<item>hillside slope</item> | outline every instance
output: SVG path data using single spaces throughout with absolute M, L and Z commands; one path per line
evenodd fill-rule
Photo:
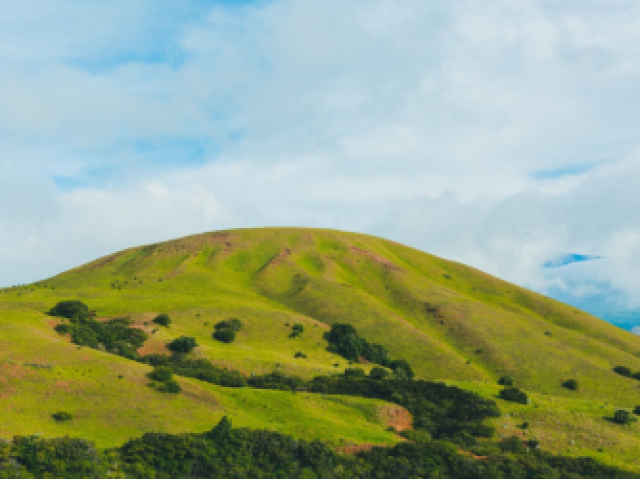
M 0 291 L 0 386 L 0 400 L 11 407 L 0 436 L 43 428 L 47 413 L 36 420 L 31 409 L 49 400 L 52 408 L 64 405 L 50 387 L 57 387 L 94 404 L 85 413 L 98 419 L 87 428 L 95 438 L 101 421 L 111 420 L 95 408 L 121 415 L 124 403 L 128 409 L 125 431 L 116 438 L 104 438 L 105 445 L 153 427 L 169 430 L 202 430 L 218 420 L 225 405 L 248 425 L 268 425 L 265 407 L 273 412 L 283 405 L 318 423 L 296 426 L 302 419 L 270 421 L 285 432 L 299 427 L 327 431 L 343 417 L 354 431 L 332 435 L 329 439 L 347 438 L 356 442 L 394 442 L 394 436 L 384 431 L 384 423 L 374 412 L 380 405 L 363 400 L 348 407 L 327 398 L 315 398 L 316 406 L 266 391 L 232 391 L 183 379 L 188 393 L 161 405 L 153 391 L 143 388 L 146 366 L 97 351 L 77 348 L 53 331 L 54 321 L 43 314 L 61 299 L 81 299 L 103 317 L 130 316 L 140 328 L 153 329 L 149 321 L 159 313 L 167 313 L 175 320 L 169 329 L 160 328 L 145 345 L 143 353 L 166 352 L 166 341 L 181 335 L 195 336 L 200 346 L 197 354 L 248 375 L 280 370 L 305 377 L 343 370 L 349 362 L 327 351 L 322 335 L 334 322 L 350 323 L 369 341 L 383 345 L 393 358 L 408 359 L 419 378 L 493 384 L 502 374 L 512 375 L 520 386 L 535 393 L 593 402 L 594 408 L 609 403 L 628 408 L 638 404 L 638 382 L 611 372 L 617 364 L 640 370 L 640 338 L 571 307 L 460 264 L 447 261 L 391 241 L 364 235 L 329 230 L 266 228 L 207 233 L 119 252 L 38 283 Z M 245 325 L 231 345 L 212 339 L 214 323 L 231 318 L 239 318 Z M 28 387 L 12 392 L 5 386 L 17 377 L 31 377 Z M 23 363 L 67 364 L 52 371 L 35 369 Z M 566 390 L 560 384 L 571 377 L 581 384 L 578 392 Z M 289 338 L 293 323 L 303 323 L 305 331 L 300 337 Z M 62 433 L 65 426 L 48 426 L 47 433 Z M 177 411 L 190 408 L 193 414 L 181 416 Z M 308 358 L 293 358 L 299 350 Z
M 577 378 L 584 393 L 593 398 L 636 397 L 637 383 L 611 373 L 611 367 L 621 364 L 640 370 L 640 338 L 573 308 L 468 267 L 436 257 L 393 242 L 364 235 L 322 230 L 294 229 L 260 229 L 209 233 L 120 252 L 60 275 L 43 283 L 55 289 L 56 298 L 78 297 L 105 315 L 170 313 L 176 320 L 170 335 L 194 334 L 203 346 L 203 354 L 246 370 L 273 367 L 273 362 L 296 363 L 296 370 L 310 374 L 337 359 L 326 352 L 320 333 L 334 322 L 352 323 L 364 337 L 385 346 L 393 357 L 406 358 L 423 379 L 495 380 L 502 374 L 511 374 L 527 389 L 554 394 L 569 394 L 560 385 L 563 379 Z M 214 322 L 236 316 L 248 325 L 231 347 L 211 339 Z M 301 322 L 309 333 L 293 340 L 287 339 L 288 323 Z M 297 349 L 309 352 L 309 361 L 291 361 Z M 41 304 L 42 312 L 51 305 Z M 16 298 L 9 293 L 3 299 Z

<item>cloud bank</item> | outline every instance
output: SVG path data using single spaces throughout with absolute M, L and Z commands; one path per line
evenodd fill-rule
M 60 1 L 54 9 L 36 0 L 3 3 L 0 25 L 0 285 L 33 281 L 124 247 L 218 228 L 291 225 L 328 227 L 374 233 L 475 266 L 496 275 L 576 303 L 597 297 L 597 306 L 618 309 L 638 306 L 640 239 L 639 136 L 637 131 L 640 91 L 640 5 L 634 1 L 564 3 L 514 0 L 405 2 L 387 0 L 231 2 L 92 2 Z M 601 261 L 544 269 L 544 263 L 567 253 L 603 256 Z

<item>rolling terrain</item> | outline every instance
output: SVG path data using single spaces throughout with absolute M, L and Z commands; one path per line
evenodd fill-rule
M 328 230 L 269 228 L 213 232 L 118 252 L 41 282 L 0 290 L 0 437 L 39 433 L 49 436 L 71 434 L 95 440 L 100 447 L 113 446 L 151 429 L 172 432 L 209 430 L 225 413 L 239 426 L 273 429 L 298 437 L 323 439 L 336 446 L 365 443 L 391 444 L 401 439 L 385 430 L 389 423 L 389 404 L 360 398 L 220 387 L 180 377 L 184 393 L 169 397 L 146 387 L 148 366 L 96 350 L 76 346 L 52 329 L 58 321 L 45 313 L 60 300 L 80 299 L 102 318 L 130 317 L 136 325 L 152 334 L 140 353 L 166 353 L 166 342 L 181 335 L 194 336 L 200 346 L 195 353 L 225 367 L 242 371 L 246 376 L 278 370 L 306 378 L 345 370 L 349 361 L 328 351 L 323 335 L 334 322 L 354 325 L 361 336 L 386 348 L 392 358 L 408 360 L 419 378 L 449 382 L 496 398 L 498 377 L 509 375 L 533 397 L 532 405 L 498 404 L 508 416 L 494 420 L 500 434 L 537 436 L 543 448 L 569 455 L 590 455 L 628 469 L 640 470 L 635 454 L 640 447 L 638 425 L 620 426 L 608 421 L 616 408 L 632 408 L 640 404 L 640 382 L 614 373 L 611 368 L 621 365 L 640 371 L 640 338 L 581 311 L 463 265 L 380 238 Z M 211 337 L 217 321 L 238 318 L 244 325 L 233 344 L 222 343 Z M 77 418 L 71 423 L 55 423 L 49 416 L 57 410 L 72 410 Z M 159 328 L 150 321 L 161 312 L 173 318 L 170 328 Z M 297 323 L 304 325 L 304 334 L 291 338 L 291 327 Z M 577 392 L 561 386 L 566 379 L 578 380 Z M 516 427 L 526 419 L 531 425 L 528 432 Z M 305 353 L 306 358 L 294 358 L 297 352 Z

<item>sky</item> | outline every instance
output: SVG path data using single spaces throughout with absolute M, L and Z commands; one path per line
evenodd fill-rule
M 273 0 L 269 1 L 65 0 L 0 0 L 0 287 L 39 280 L 120 249 L 226 227 L 301 226 L 331 228 L 376 234 L 476 268 L 601 314 L 618 314 L 618 322 L 640 321 L 620 313 L 640 309 L 640 3 L 635 0 L 402 0 Z

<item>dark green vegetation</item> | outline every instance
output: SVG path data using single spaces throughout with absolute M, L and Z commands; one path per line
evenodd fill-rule
M 401 378 L 414 378 L 414 371 L 406 360 L 390 360 L 387 350 L 379 344 L 375 344 L 369 343 L 366 339 L 359 336 L 355 327 L 349 324 L 342 324 L 338 323 L 332 325 L 331 329 L 323 335 L 329 343 L 328 351 L 339 354 L 345 358 L 353 362 L 358 362 L 364 359 L 369 362 L 387 367 L 391 369 L 396 377 Z
M 363 235 L 303 229 L 265 229 L 210 233 L 120 252 L 39 283 L 0 290 L 0 438 L 41 433 L 46 437 L 69 435 L 93 440 L 101 448 L 117 446 L 150 430 L 166 433 L 201 433 L 210 429 L 226 414 L 240 427 L 271 429 L 296 439 L 318 439 L 344 451 L 365 443 L 393 446 L 400 438 L 390 432 L 397 428 L 404 403 L 416 413 L 413 423 L 433 425 L 401 433 L 421 437 L 435 435 L 479 455 L 515 454 L 498 447 L 503 436 L 519 435 L 523 444 L 539 443 L 539 449 L 571 457 L 588 456 L 618 467 L 640 472 L 638 423 L 620 424 L 614 421 L 616 409 L 630 410 L 638 404 L 638 382 L 612 371 L 617 364 L 640 371 L 640 339 L 575 309 L 474 270 L 394 243 Z M 444 434 L 436 414 L 420 412 L 414 392 L 400 388 L 386 396 L 375 389 L 410 377 L 412 372 L 416 381 L 443 381 L 496 402 L 505 414 L 487 418 L 475 433 L 470 423 L 457 424 L 460 433 Z M 95 323 L 138 330 L 148 336 L 141 346 L 122 351 L 137 362 L 105 353 L 120 351 L 92 341 Z M 153 365 L 171 367 L 172 378 L 183 394 L 159 394 L 165 383 L 146 377 Z M 506 375 L 531 400 L 529 404 L 501 400 L 498 379 Z M 213 325 L 241 317 L 242 327 L 230 344 L 212 337 Z M 53 305 L 72 300 L 88 304 L 91 308 L 70 304 L 57 313 L 65 317 L 66 337 L 52 331 L 59 322 L 45 315 Z M 336 324 L 353 327 L 332 344 L 322 337 Z M 57 423 L 50 414 L 67 410 L 75 419 Z M 191 347 L 173 349 L 176 338 L 193 338 Z M 561 385 L 569 377 L 579 383 L 579 390 L 570 390 Z M 153 321 L 163 314 L 171 318 L 170 328 Z M 314 393 L 311 388 L 334 387 L 335 394 Z M 439 402 L 428 400 L 430 408 L 447 408 Z M 95 349 L 67 342 L 94 344 Z
M 182 336 L 170 342 L 167 346 L 171 351 L 179 353 L 189 353 L 198 346 L 198 345 L 194 337 Z
M 106 477 L 119 473 L 120 477 L 169 479 L 178 478 L 348 478 L 414 478 L 427 477 L 445 479 L 569 479 L 584 477 L 604 479 L 637 479 L 640 475 L 620 471 L 587 458 L 563 458 L 536 450 L 527 451 L 528 447 L 535 446 L 535 440 L 525 444 L 517 437 L 506 438 L 492 450 L 492 459 L 479 460 L 463 453 L 450 443 L 426 439 L 397 445 L 389 449 L 377 448 L 351 456 L 341 456 L 321 442 L 300 440 L 271 431 L 233 428 L 225 416 L 212 430 L 201 434 L 179 434 L 148 433 L 139 438 L 128 441 L 121 447 L 101 452 L 89 441 L 71 438 L 47 439 L 36 437 L 17 437 L 11 442 L 0 443 L 0 478 L 61 477 L 69 478 Z
M 62 411 L 52 414 L 52 418 L 56 420 L 57 421 L 68 421 L 73 419 L 73 415 L 67 412 Z
M 153 323 L 166 327 L 169 327 L 172 322 L 170 316 L 164 313 L 159 315 L 153 319 Z
M 232 343 L 236 337 L 236 333 L 242 329 L 242 322 L 235 318 L 233 318 L 228 320 L 219 322 L 215 326 L 215 331 L 213 334 L 213 338 L 225 343 Z
M 58 324 L 54 329 L 61 334 L 69 334 L 73 343 L 104 351 L 131 359 L 137 359 L 139 355 L 137 351 L 148 338 L 147 334 L 138 328 L 130 328 L 131 320 L 126 318 L 118 318 L 103 322 L 97 321 L 90 316 L 88 307 L 80 301 L 67 301 L 58 303 L 49 313 L 53 315 L 68 318 L 69 322 Z
M 505 400 L 519 403 L 524 404 L 529 404 L 529 399 L 526 393 L 518 388 L 514 387 L 507 387 L 509 388 L 502 389 L 499 394 L 500 398 Z

